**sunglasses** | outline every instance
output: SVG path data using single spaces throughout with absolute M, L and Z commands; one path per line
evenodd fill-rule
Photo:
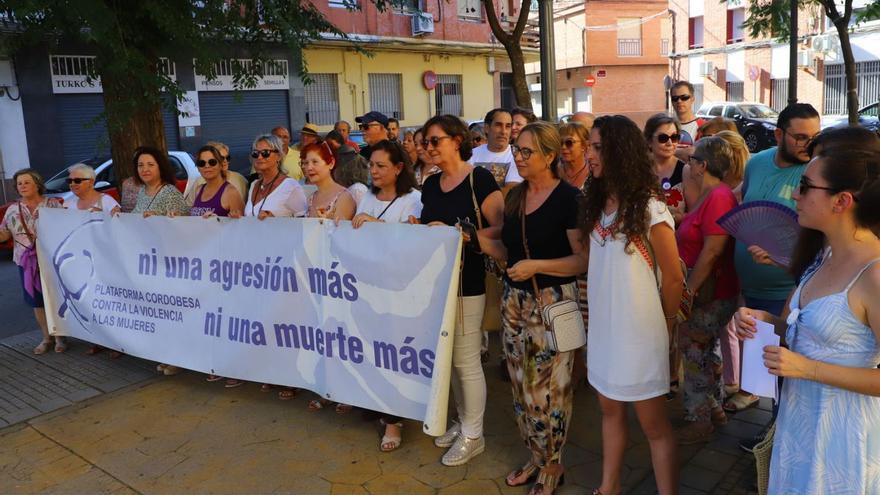
M 89 181 L 92 179 L 88 178 L 67 178 L 66 180 L 67 184 L 75 184 L 79 185 L 83 182 Z
M 798 191 L 801 196 L 806 195 L 810 189 L 817 189 L 821 190 L 830 191 L 833 195 L 841 191 L 829 187 L 817 186 L 810 184 L 806 178 L 802 177 L 799 183 L 799 187 Z
M 684 101 L 688 101 L 691 97 L 691 95 L 690 95 L 684 94 L 686 95 L 681 95 L 671 96 L 670 98 L 672 102 Z
M 513 155 L 521 154 L 522 158 L 526 160 L 530 159 L 530 158 L 535 151 L 529 148 L 524 147 L 520 147 L 516 145 L 511 145 L 511 150 Z
M 204 160 L 198 160 L 195 165 L 199 168 L 204 168 L 202 167 L 209 166 L 214 167 L 218 165 L 219 163 L 216 159 L 212 158 L 206 161 Z
M 263 159 L 267 158 L 273 153 L 277 153 L 277 150 L 254 150 L 250 153 L 251 158 L 255 159 L 261 156 Z
M 479 143 L 482 142 L 483 138 L 480 136 L 476 136 L 472 138 L 475 143 Z
M 567 148 L 573 148 L 576 143 L 580 143 L 581 141 L 573 139 L 565 139 L 562 144 Z
M 363 124 L 359 124 L 359 129 L 362 130 L 367 130 L 370 126 L 377 125 L 381 126 L 381 123 L 375 122 L 371 122 L 369 123 Z
M 681 136 L 678 132 L 670 135 L 660 133 L 656 137 L 657 141 L 662 144 L 667 142 L 671 140 L 674 144 L 680 142 Z
M 421 143 L 424 148 L 428 148 L 429 145 L 436 148 L 442 140 L 447 139 L 451 139 L 451 136 L 433 136 L 422 140 Z

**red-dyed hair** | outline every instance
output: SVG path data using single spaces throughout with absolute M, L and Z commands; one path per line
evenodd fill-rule
M 305 159 L 305 158 L 309 152 L 315 152 L 328 164 L 335 161 L 335 157 L 332 151 L 326 141 L 322 141 L 307 145 L 301 149 L 301 159 Z

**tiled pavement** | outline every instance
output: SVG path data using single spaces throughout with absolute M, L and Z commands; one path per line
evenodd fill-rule
M 447 468 L 438 463 L 443 451 L 434 447 L 415 422 L 407 422 L 403 447 L 390 455 L 378 453 L 379 429 L 367 413 L 333 414 L 332 409 L 310 414 L 305 406 L 311 394 L 304 392 L 293 401 L 281 402 L 252 384 L 228 391 L 219 383 L 207 384 L 201 375 L 192 372 L 169 378 L 154 376 L 152 363 L 127 356 L 112 361 L 107 354 L 84 356 L 85 344 L 76 342 L 68 353 L 33 356 L 30 351 L 40 338 L 33 333 L 0 341 L 0 427 L 0 488 L 0 493 L 234 493 L 355 494 L 374 493 L 409 494 L 525 494 L 526 488 L 506 488 L 503 479 L 507 472 L 524 461 L 526 452 L 516 433 L 509 404 L 509 386 L 498 379 L 496 360 L 486 367 L 490 399 L 486 419 L 487 451 L 463 467 Z M 754 435 L 770 418 L 766 407 L 740 413 L 707 444 L 680 448 L 681 494 L 714 493 L 750 494 L 755 477 L 752 459 L 737 448 L 738 440 Z M 575 395 L 575 414 L 564 459 L 567 483 L 556 493 L 581 495 L 599 483 L 601 468 L 600 416 L 595 395 L 582 386 Z M 624 493 L 655 494 L 648 445 L 631 415 L 631 437 L 625 459 Z M 670 417 L 681 417 L 679 401 L 669 402 Z

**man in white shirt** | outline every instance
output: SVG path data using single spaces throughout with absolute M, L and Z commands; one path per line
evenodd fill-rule
M 698 118 L 695 114 L 693 109 L 695 101 L 694 95 L 695 91 L 694 85 L 687 81 L 677 81 L 671 86 L 670 93 L 671 105 L 674 111 L 676 117 L 680 124 L 680 140 L 675 153 L 680 160 L 687 162 L 692 153 L 698 130 L 700 126 L 704 123 L 704 119 Z
M 468 162 L 473 165 L 483 167 L 491 171 L 503 193 L 505 193 L 516 184 L 523 180 L 518 173 L 509 142 L 513 120 L 510 112 L 502 108 L 496 108 L 487 113 L 484 120 L 487 134 L 487 143 L 473 149 L 472 156 Z

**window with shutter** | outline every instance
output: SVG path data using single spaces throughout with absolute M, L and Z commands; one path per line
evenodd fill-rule
M 382 113 L 388 117 L 396 118 L 400 120 L 404 119 L 404 111 L 402 103 L 402 77 L 400 73 L 392 74 L 370 73 L 368 77 L 370 100 L 370 110 Z

